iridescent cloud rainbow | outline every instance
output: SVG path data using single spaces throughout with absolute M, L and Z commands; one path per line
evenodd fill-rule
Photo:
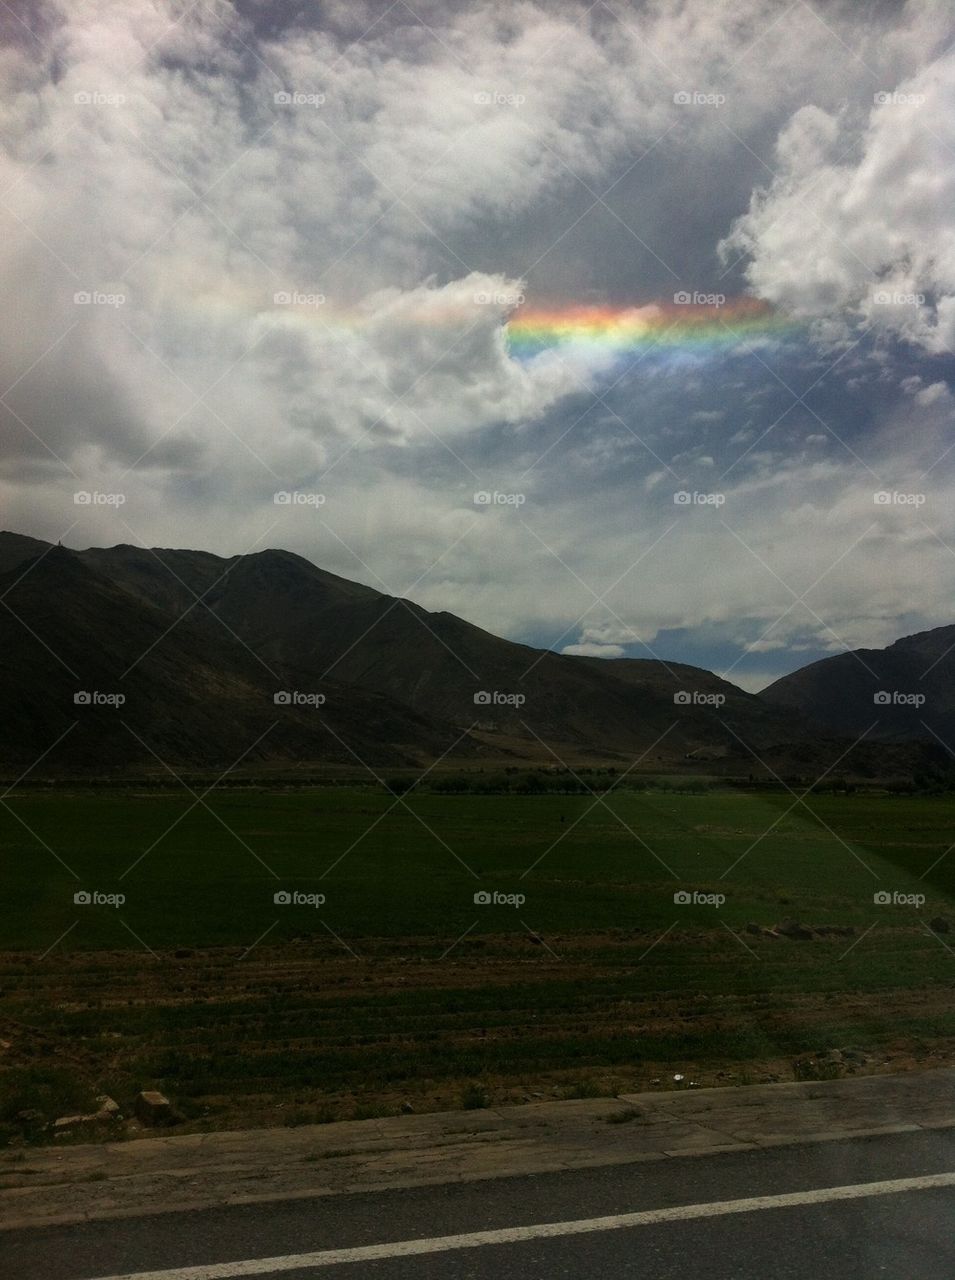
M 506 330 L 511 351 L 517 356 L 528 357 L 564 344 L 591 346 L 611 353 L 654 348 L 714 349 L 730 347 L 748 338 L 777 337 L 796 331 L 797 324 L 773 311 L 767 304 L 750 297 L 719 300 L 721 295 L 689 295 L 689 301 L 624 307 L 571 305 L 545 308 L 525 307 L 511 315 Z

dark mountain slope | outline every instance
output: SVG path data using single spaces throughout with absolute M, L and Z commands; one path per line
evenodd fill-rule
M 80 552 L 0 533 L 0 597 L 7 593 L 0 612 L 0 764 L 25 767 L 76 721 L 47 765 L 107 768 L 144 764 L 152 758 L 136 734 L 169 763 L 228 767 L 267 730 L 250 759 L 303 762 L 425 763 L 445 753 L 465 731 L 456 753 L 484 758 L 521 757 L 552 761 L 584 757 L 630 761 L 650 751 L 650 761 L 725 760 L 729 769 L 750 771 L 755 756 L 782 773 L 822 772 L 847 745 L 834 735 L 861 732 L 872 720 L 872 690 L 862 664 L 847 656 L 811 667 L 756 697 L 699 668 L 653 660 L 612 660 L 560 655 L 501 639 L 447 612 L 434 612 L 326 572 L 291 552 L 272 550 L 224 559 L 202 551 L 117 547 Z M 910 639 L 875 656 L 886 668 L 876 683 L 903 689 L 916 659 L 924 670 L 955 634 L 955 628 Z M 860 749 L 844 765 L 877 777 L 883 764 L 877 747 Z M 124 706 L 73 704 L 79 690 L 125 696 Z M 949 684 L 947 658 L 927 681 L 941 707 Z M 911 709 L 882 708 L 884 736 L 906 737 L 888 720 L 891 711 L 911 724 Z M 303 697 L 276 705 L 280 689 Z M 307 704 L 310 694 L 327 699 L 321 709 Z M 818 699 L 807 696 L 820 679 Z
M 775 709 L 708 672 L 692 667 L 637 660 L 617 662 L 559 655 L 504 640 L 446 612 L 432 613 L 408 600 L 391 597 L 326 572 L 290 552 L 268 550 L 225 561 L 198 552 L 149 551 L 123 546 L 79 554 L 126 589 L 180 611 L 195 605 L 195 593 L 248 647 L 270 664 L 293 665 L 316 686 L 331 678 L 388 697 L 426 716 L 463 728 L 477 722 L 481 732 L 542 740 L 557 753 L 569 748 L 605 755 L 636 753 L 647 748 L 671 725 L 667 750 L 678 755 L 701 748 L 740 749 L 734 733 L 760 749 L 801 736 L 799 718 Z M 720 696 L 725 702 L 675 701 L 679 694 Z M 202 608 L 193 610 L 198 625 L 215 627 Z
M 263 663 L 209 616 L 177 618 L 112 583 L 67 549 L 55 548 L 31 565 L 24 561 L 0 577 L 0 597 L 9 592 L 0 611 L 0 763 L 25 768 L 69 729 L 43 767 L 111 768 L 136 763 L 155 763 L 148 746 L 166 762 L 228 768 L 251 746 L 250 760 L 293 759 L 356 762 L 339 737 L 367 762 L 421 762 L 447 749 L 456 737 L 449 729 L 377 695 L 329 679 L 318 689 L 292 664 Z M 324 693 L 325 706 L 276 705 L 274 695 L 281 690 Z M 96 697 L 120 695 L 126 700 L 119 706 Z M 90 702 L 76 704 L 76 693 L 90 694 Z
M 900 639 L 885 649 L 861 649 L 823 659 L 780 679 L 759 695 L 770 706 L 803 714 L 813 722 L 834 732 L 856 735 L 873 724 L 872 736 L 886 740 L 933 740 L 932 730 L 955 749 L 955 626 L 946 626 Z
M 14 533 L 2 532 L 0 536 L 0 573 L 4 573 L 20 564 L 36 558 L 50 548 L 51 544 L 27 536 Z

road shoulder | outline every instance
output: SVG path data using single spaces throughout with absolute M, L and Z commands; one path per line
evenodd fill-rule
M 11 1229 L 385 1189 L 420 1186 L 604 1166 L 955 1126 L 955 1068 L 827 1081 L 633 1094 L 607 1099 L 535 1103 L 497 1110 L 462 1111 L 287 1128 L 156 1137 L 117 1143 L 29 1149 L 0 1155 L 0 1228 Z

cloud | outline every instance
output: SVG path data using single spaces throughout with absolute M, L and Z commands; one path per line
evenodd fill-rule
M 949 404 L 952 400 L 952 395 L 946 383 L 940 381 L 931 384 L 917 391 L 915 395 L 916 402 L 924 408 L 939 403 Z
M 787 647 L 785 641 L 779 639 L 773 640 L 765 639 L 757 640 L 745 645 L 747 652 L 754 653 L 761 653 L 770 652 Z
M 861 125 L 848 109 L 838 114 L 810 104 L 798 110 L 779 136 L 776 148 L 776 174 L 769 186 L 755 192 L 748 212 L 738 219 L 720 247 L 726 261 L 745 254 L 749 286 L 760 296 L 798 316 L 813 320 L 851 316 L 859 327 L 898 337 L 934 353 L 955 352 L 955 52 L 949 52 L 889 90 L 877 91 Z
M 593 643 L 585 643 L 565 646 L 561 650 L 561 654 L 568 655 L 585 656 L 603 658 L 620 658 L 625 656 L 625 649 L 618 645 L 604 645 Z
M 0 67 L 4 96 L 0 181 L 8 214 L 0 279 L 19 304 L 0 326 L 3 386 L 14 382 L 7 467 L 125 468 L 142 458 L 155 483 L 179 484 L 184 470 L 243 490 L 254 467 L 263 482 L 317 471 L 355 444 L 384 447 L 528 420 L 587 385 L 609 362 L 595 349 L 518 366 L 502 337 L 507 305 L 473 305 L 482 284 L 502 296 L 522 290 L 521 277 L 475 263 L 470 244 L 487 260 L 504 227 L 531 227 L 570 192 L 607 191 L 647 148 L 702 158 L 729 147 L 796 101 L 794 82 L 823 95 L 842 56 L 837 38 L 802 8 L 779 20 L 771 0 L 742 0 L 718 18 L 702 4 L 582 19 L 575 5 L 523 5 L 505 18 L 496 4 L 462 7 L 423 2 L 418 22 L 404 6 L 362 20 L 331 5 L 321 21 L 223 5 L 180 6 L 169 15 L 150 0 L 93 0 L 82 6 L 49 0 L 36 5 L 41 40 L 11 44 Z M 686 90 L 720 90 L 733 123 L 728 132 L 717 109 L 675 101 Z M 122 308 L 73 306 L 76 291 L 125 294 Z M 280 293 L 327 297 L 326 306 L 277 311 L 271 300 Z M 641 239 L 624 204 L 612 228 L 630 252 Z M 539 256 L 558 270 L 565 221 Z M 914 55 L 902 47 L 891 55 L 901 65 Z M 738 58 L 758 39 L 760 57 Z
M 0 317 L 0 496 L 7 523 L 54 540 L 78 519 L 69 541 L 203 546 L 231 555 L 259 545 L 286 545 L 333 570 L 458 613 L 487 628 L 584 653 L 642 655 L 680 627 L 703 635 L 736 618 L 734 635 L 798 645 L 814 621 L 804 605 L 785 611 L 799 592 L 834 631 L 854 642 L 889 640 L 906 610 L 937 619 L 952 556 L 918 529 L 915 514 L 951 541 L 945 371 L 905 357 L 902 410 L 889 393 L 901 380 L 889 356 L 855 340 L 866 323 L 927 353 L 950 350 L 952 56 L 928 65 L 945 20 L 933 4 L 785 10 L 773 0 L 616 6 L 463 4 L 424 0 L 413 9 L 337 1 L 324 6 L 35 0 L 37 40 L 7 12 L 0 68 L 0 285 L 13 302 Z M 737 346 L 614 353 L 595 339 L 519 361 L 507 345 L 506 324 L 518 293 L 543 306 L 611 302 L 639 308 L 682 287 L 742 288 L 738 267 L 721 268 L 714 249 L 738 217 L 726 248 L 744 256 L 750 287 L 808 321 L 789 339 L 755 332 Z M 874 488 L 931 489 L 925 511 L 873 510 Z M 675 509 L 673 493 L 687 487 L 726 494 L 725 508 Z M 123 509 L 75 509 L 77 489 L 124 492 Z M 289 488 L 322 491 L 323 507 L 276 508 L 272 494 Z M 875 102 L 870 71 L 926 103 Z M 526 503 L 475 509 L 474 492 L 521 493 Z M 926 295 L 924 303 L 875 302 L 875 287 Z M 778 379 L 814 393 L 796 406 Z M 779 142 L 769 187 L 762 161 Z
M 268 381 L 275 397 L 285 395 L 288 414 L 302 429 L 326 441 L 334 435 L 403 444 L 426 436 L 448 438 L 493 424 L 530 420 L 579 384 L 569 364 L 542 358 L 521 364 L 508 351 L 504 324 L 513 306 L 509 300 L 520 294 L 521 282 L 473 272 L 440 287 L 432 279 L 413 289 L 386 289 L 367 296 L 350 312 L 324 304 L 292 310 L 285 307 L 258 318 L 252 331 L 262 333 L 253 362 L 258 375 Z

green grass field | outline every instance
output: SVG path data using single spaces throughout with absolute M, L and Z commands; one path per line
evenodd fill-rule
M 665 927 L 675 920 L 688 925 L 765 923 L 791 916 L 817 923 L 898 922 L 906 907 L 874 905 L 874 892 L 925 894 L 924 916 L 946 909 L 955 896 L 955 854 L 943 856 L 955 837 L 955 803 L 952 799 L 861 795 L 811 797 L 811 812 L 787 794 L 703 794 L 612 793 L 600 804 L 590 796 L 409 796 L 404 804 L 381 790 L 353 788 L 294 792 L 230 792 L 209 797 L 214 813 L 188 795 L 28 794 L 12 798 L 0 813 L 3 903 L 0 948 L 48 948 L 70 925 L 69 948 L 138 948 L 130 928 L 153 950 L 181 946 L 250 945 L 271 925 L 273 941 L 332 928 L 344 938 L 424 936 L 451 941 L 476 920 L 475 933 L 498 933 L 527 926 L 543 932 Z M 674 904 L 675 891 L 724 894 L 724 905 Z M 76 891 L 124 895 L 122 906 L 73 904 Z M 276 891 L 326 896 L 323 906 L 273 904 Z M 520 906 L 473 904 L 479 891 L 525 895 Z
M 404 806 L 383 790 L 355 787 L 230 792 L 209 796 L 215 813 L 175 793 L 26 792 L 0 807 L 3 909 L 0 924 L 0 1140 L 45 1140 L 49 1120 L 109 1091 L 126 1109 L 138 1088 L 161 1087 L 193 1127 L 287 1123 L 394 1112 L 405 1100 L 422 1109 L 658 1087 L 679 1073 L 709 1084 L 794 1076 L 793 1058 L 838 1045 L 862 1046 L 869 1071 L 951 1059 L 955 1045 L 955 825 L 955 801 L 943 796 L 813 795 L 809 811 L 788 794 L 615 792 L 606 797 L 412 794 Z M 745 928 L 795 919 L 813 927 L 812 939 L 799 941 Z M 321 907 L 274 903 L 281 891 L 326 895 Z M 121 906 L 74 904 L 80 891 L 126 895 Z M 520 906 L 474 904 L 475 892 L 525 895 Z M 693 892 L 725 895 L 722 905 L 673 899 Z M 924 895 L 924 903 L 873 900 L 876 894 Z M 950 934 L 927 927 L 937 916 L 954 922 Z

